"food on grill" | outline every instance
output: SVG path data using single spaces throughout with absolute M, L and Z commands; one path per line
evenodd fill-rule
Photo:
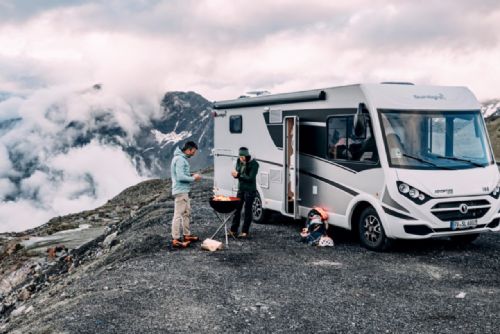
M 240 202 L 240 198 L 236 197 L 231 197 L 219 195 L 214 195 L 209 201 L 211 207 L 216 211 L 220 213 L 229 213 L 235 210 Z
M 237 201 L 240 199 L 236 197 L 231 197 L 220 195 L 215 195 L 212 200 L 215 201 Z

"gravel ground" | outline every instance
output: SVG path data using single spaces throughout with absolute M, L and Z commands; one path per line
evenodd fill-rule
M 500 325 L 500 234 L 485 234 L 469 246 L 458 248 L 445 239 L 420 242 L 398 242 L 389 253 L 376 253 L 363 249 L 350 234 L 341 230 L 333 230 L 335 248 L 316 248 L 298 242 L 299 223 L 276 217 L 268 224 L 252 225 L 251 240 L 230 240 L 229 248 L 213 253 L 201 251 L 198 244 L 186 250 L 172 251 L 167 244 L 168 226 L 173 210 L 172 200 L 166 197 L 142 209 L 136 217 L 123 223 L 118 234 L 119 244 L 106 253 L 60 278 L 55 284 L 33 297 L 29 305 L 34 309 L 21 317 L 13 317 L 6 330 L 15 333 L 190 333 L 194 332 L 213 333 L 333 333 L 498 333 Z M 215 218 L 206 201 L 210 192 L 210 185 L 207 181 L 195 190 L 193 232 L 204 238 L 209 237 L 216 229 Z

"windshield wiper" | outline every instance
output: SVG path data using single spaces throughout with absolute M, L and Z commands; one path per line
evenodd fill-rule
M 410 158 L 423 163 L 426 163 L 437 168 L 444 169 L 452 170 L 454 169 L 446 166 L 441 166 L 434 163 L 421 158 L 403 153 L 402 155 L 405 157 Z
M 466 162 L 478 167 L 484 167 L 482 168 L 486 167 L 483 165 L 468 159 L 453 157 L 444 156 L 440 155 L 434 155 L 435 157 L 445 159 L 456 161 L 459 161 Z

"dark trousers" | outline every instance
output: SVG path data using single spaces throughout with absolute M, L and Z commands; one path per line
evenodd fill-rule
M 241 200 L 236 210 L 232 223 L 230 230 L 235 233 L 237 232 L 239 227 L 240 223 L 241 212 L 244 204 L 245 209 L 245 213 L 244 222 L 242 228 L 242 233 L 249 233 L 250 225 L 252 221 L 252 206 L 256 195 L 256 191 L 238 191 L 237 196 Z

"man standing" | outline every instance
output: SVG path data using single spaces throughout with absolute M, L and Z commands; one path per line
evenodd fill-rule
M 251 158 L 248 148 L 242 146 L 239 150 L 239 159 L 236 164 L 236 168 L 232 172 L 232 176 L 238 179 L 239 183 L 237 197 L 241 199 L 234 216 L 229 233 L 233 235 L 237 235 L 240 222 L 241 211 L 244 203 L 245 209 L 245 213 L 244 222 L 241 233 L 238 237 L 243 238 L 247 238 L 249 235 L 249 230 L 252 219 L 252 208 L 253 202 L 257 193 L 256 182 L 256 178 L 259 167 L 259 163 Z
M 201 175 L 197 174 L 191 175 L 189 163 L 187 159 L 195 155 L 198 148 L 197 144 L 192 141 L 187 141 L 181 150 L 178 146 L 176 149 L 171 164 L 172 195 L 175 197 L 174 208 L 174 214 L 172 224 L 172 246 L 176 248 L 186 248 L 191 242 L 198 241 L 198 237 L 191 234 L 189 229 L 191 212 L 189 193 L 192 182 L 201 180 Z M 183 242 L 180 234 L 181 224 L 183 232 Z

